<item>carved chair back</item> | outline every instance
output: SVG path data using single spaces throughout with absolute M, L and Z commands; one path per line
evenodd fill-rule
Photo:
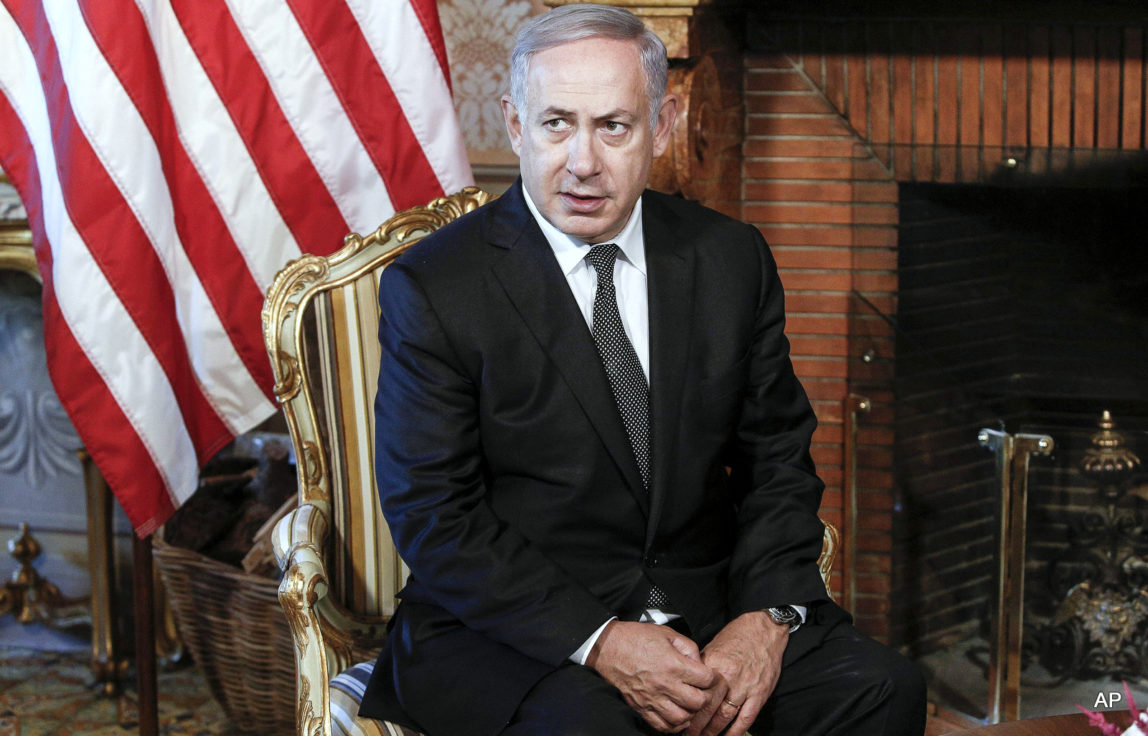
M 385 267 L 420 238 L 491 199 L 487 193 L 473 187 L 397 214 L 368 236 L 348 235 L 341 250 L 327 257 L 309 255 L 292 262 L 279 273 L 267 294 L 263 315 L 265 339 L 276 377 L 275 393 L 283 407 L 297 455 L 300 508 L 319 509 L 321 514 L 307 513 L 294 520 L 299 524 L 326 525 L 326 549 L 316 550 L 326 567 L 330 618 L 350 617 L 364 624 L 376 623 L 392 614 L 405 572 L 379 510 L 373 463 L 374 425 L 373 407 L 380 355 L 377 334 L 379 322 L 378 278 Z

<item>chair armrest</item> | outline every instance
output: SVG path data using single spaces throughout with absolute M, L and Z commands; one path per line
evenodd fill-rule
M 329 591 L 327 572 L 320 551 L 324 547 L 328 526 L 325 503 L 307 503 L 295 509 L 276 525 L 273 536 L 273 551 L 283 573 L 278 595 L 292 632 L 297 675 L 296 731 L 299 736 L 331 736 L 328 656 L 317 606 Z
M 275 558 L 285 576 L 291 570 L 296 568 L 308 579 L 315 578 L 315 583 L 322 586 L 322 590 L 315 590 L 318 597 L 326 596 L 327 579 L 325 565 L 319 550 L 323 549 L 326 542 L 328 526 L 328 513 L 327 504 L 322 502 L 310 502 L 297 507 L 284 517 L 276 524 L 272 537 L 272 547 Z
M 824 529 L 822 551 L 818 561 L 818 566 L 827 591 L 832 599 L 832 589 L 831 582 L 832 570 L 836 555 L 840 545 L 840 534 L 837 528 L 831 523 L 822 519 Z

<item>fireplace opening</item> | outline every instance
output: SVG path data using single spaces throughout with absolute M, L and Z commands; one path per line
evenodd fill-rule
M 1087 461 L 1115 436 L 1121 452 L 1132 456 L 1148 454 L 1148 241 L 1140 212 L 1148 198 L 1148 179 L 1124 174 L 1000 184 L 903 184 L 899 186 L 898 296 L 895 320 L 894 411 L 894 476 L 900 513 L 894 531 L 893 636 L 935 672 L 934 687 L 954 707 L 977 716 L 984 713 L 990 620 L 999 560 L 997 534 L 1001 496 L 995 457 L 977 441 L 980 428 L 1047 435 L 1056 443 L 1051 458 L 1033 458 L 1029 478 L 1025 568 L 1025 702 L 1034 705 L 1026 715 L 1042 714 L 1042 693 L 1071 679 L 1108 678 L 1141 679 L 1148 673 L 1148 576 L 1139 574 L 1141 555 L 1148 570 L 1148 475 L 1137 465 L 1118 478 L 1090 472 Z M 1124 632 L 1100 631 L 1120 617 L 1097 617 L 1098 609 L 1120 605 Z M 1103 430 L 1104 411 L 1116 424 Z

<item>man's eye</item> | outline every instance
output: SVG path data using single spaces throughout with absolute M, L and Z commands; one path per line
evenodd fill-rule
M 552 119 L 543 123 L 543 126 L 548 130 L 555 131 L 564 130 L 567 126 L 566 121 L 562 119 Z
M 622 133 L 627 128 L 624 124 L 614 121 L 609 121 L 604 124 L 604 129 L 609 133 Z

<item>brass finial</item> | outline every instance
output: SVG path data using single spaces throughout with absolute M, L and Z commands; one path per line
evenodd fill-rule
M 12 613 L 20 623 L 25 624 L 35 621 L 51 622 L 50 610 L 68 602 L 55 585 L 42 578 L 31 563 L 42 553 L 41 544 L 30 534 L 27 523 L 20 523 L 19 536 L 8 541 L 9 554 L 20 564 L 11 574 L 10 579 L 0 590 L 0 615 Z
M 1098 424 L 1100 431 L 1091 436 L 1092 447 L 1086 450 L 1081 466 L 1084 473 L 1105 485 L 1119 483 L 1139 467 L 1141 462 L 1137 455 L 1124 446 L 1124 436 L 1115 431 L 1116 423 L 1109 410 L 1104 410 Z

